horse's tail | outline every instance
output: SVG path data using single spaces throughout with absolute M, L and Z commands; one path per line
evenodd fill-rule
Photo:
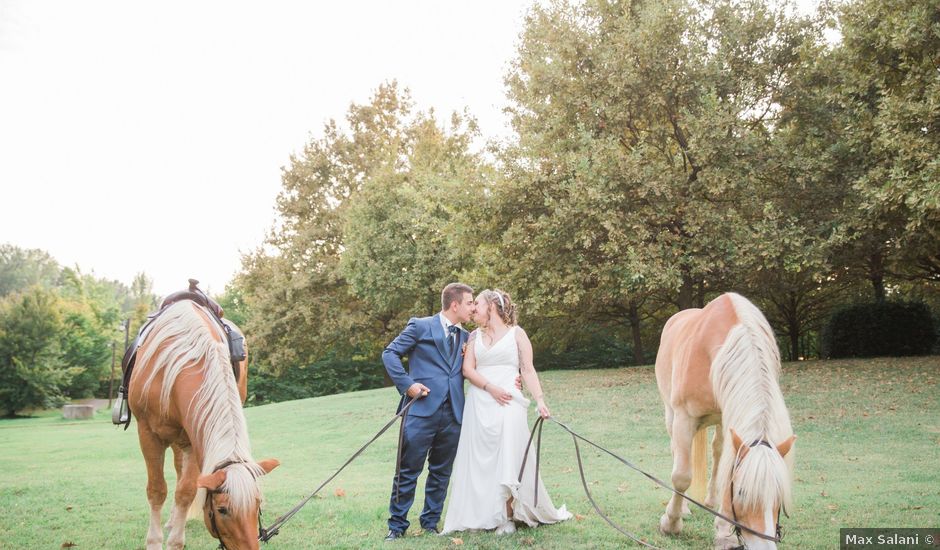
M 707 468 L 707 427 L 702 427 L 696 433 L 693 439 L 692 446 L 692 482 L 686 494 L 701 502 L 705 496 L 708 475 Z

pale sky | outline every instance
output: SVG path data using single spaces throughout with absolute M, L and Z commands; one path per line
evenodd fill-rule
M 155 292 L 162 295 L 184 287 L 188 277 L 199 278 L 205 291 L 220 293 L 240 267 L 241 254 L 259 246 L 275 221 L 281 169 L 312 138 L 318 138 L 327 119 L 343 119 L 350 102 L 365 102 L 380 83 L 393 79 L 411 90 L 419 110 L 433 107 L 441 118 L 465 106 L 478 118 L 484 137 L 506 136 L 504 80 L 530 0 L 279 2 L 169 2 L 0 0 L 0 243 L 46 250 L 63 265 L 129 284 L 141 270 L 153 279 Z

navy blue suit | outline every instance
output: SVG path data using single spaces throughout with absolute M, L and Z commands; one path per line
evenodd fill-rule
M 425 502 L 420 521 L 423 528 L 436 527 L 441 516 L 459 438 L 464 402 L 462 367 L 463 360 L 462 347 L 469 335 L 461 328 L 457 334 L 456 348 L 451 349 L 439 314 L 430 317 L 410 319 L 402 333 L 387 346 L 382 356 L 384 365 L 402 398 L 399 409 L 409 400 L 406 394 L 409 387 L 417 382 L 429 387 L 430 393 L 414 403 L 406 415 L 400 475 L 393 481 L 388 524 L 391 531 L 403 532 L 410 526 L 406 516 L 414 500 L 417 481 L 427 458 L 428 474 L 425 490 Z M 404 368 L 402 360 L 408 356 L 408 371 Z M 396 503 L 396 486 L 399 491 Z

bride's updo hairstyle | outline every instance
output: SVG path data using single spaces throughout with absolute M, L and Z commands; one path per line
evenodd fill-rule
M 488 289 L 481 292 L 480 294 L 488 304 L 495 304 L 497 312 L 504 323 L 510 326 L 515 325 L 517 321 L 516 308 L 515 304 L 512 302 L 509 294 L 498 289 L 489 290 Z

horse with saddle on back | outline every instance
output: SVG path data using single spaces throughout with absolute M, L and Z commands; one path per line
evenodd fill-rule
M 151 315 L 127 350 L 122 365 L 124 372 L 120 398 L 113 413 L 113 423 L 129 425 L 131 411 L 137 420 L 139 441 L 148 473 L 147 496 L 150 506 L 150 524 L 146 540 L 148 550 L 161 549 L 163 544 L 162 507 L 167 495 L 167 486 L 163 471 L 167 446 L 173 449 L 177 480 L 173 506 L 167 526 L 167 549 L 182 549 L 185 544 L 185 522 L 202 510 L 205 524 L 211 535 L 219 540 L 220 548 L 256 550 L 259 546 L 261 496 L 257 480 L 278 466 L 278 460 L 269 459 L 256 462 L 252 457 L 242 405 L 247 395 L 247 356 L 242 335 L 234 324 L 222 318 L 222 309 L 196 286 L 199 282 L 191 279 L 188 290 L 174 293 L 165 298 L 159 311 Z

